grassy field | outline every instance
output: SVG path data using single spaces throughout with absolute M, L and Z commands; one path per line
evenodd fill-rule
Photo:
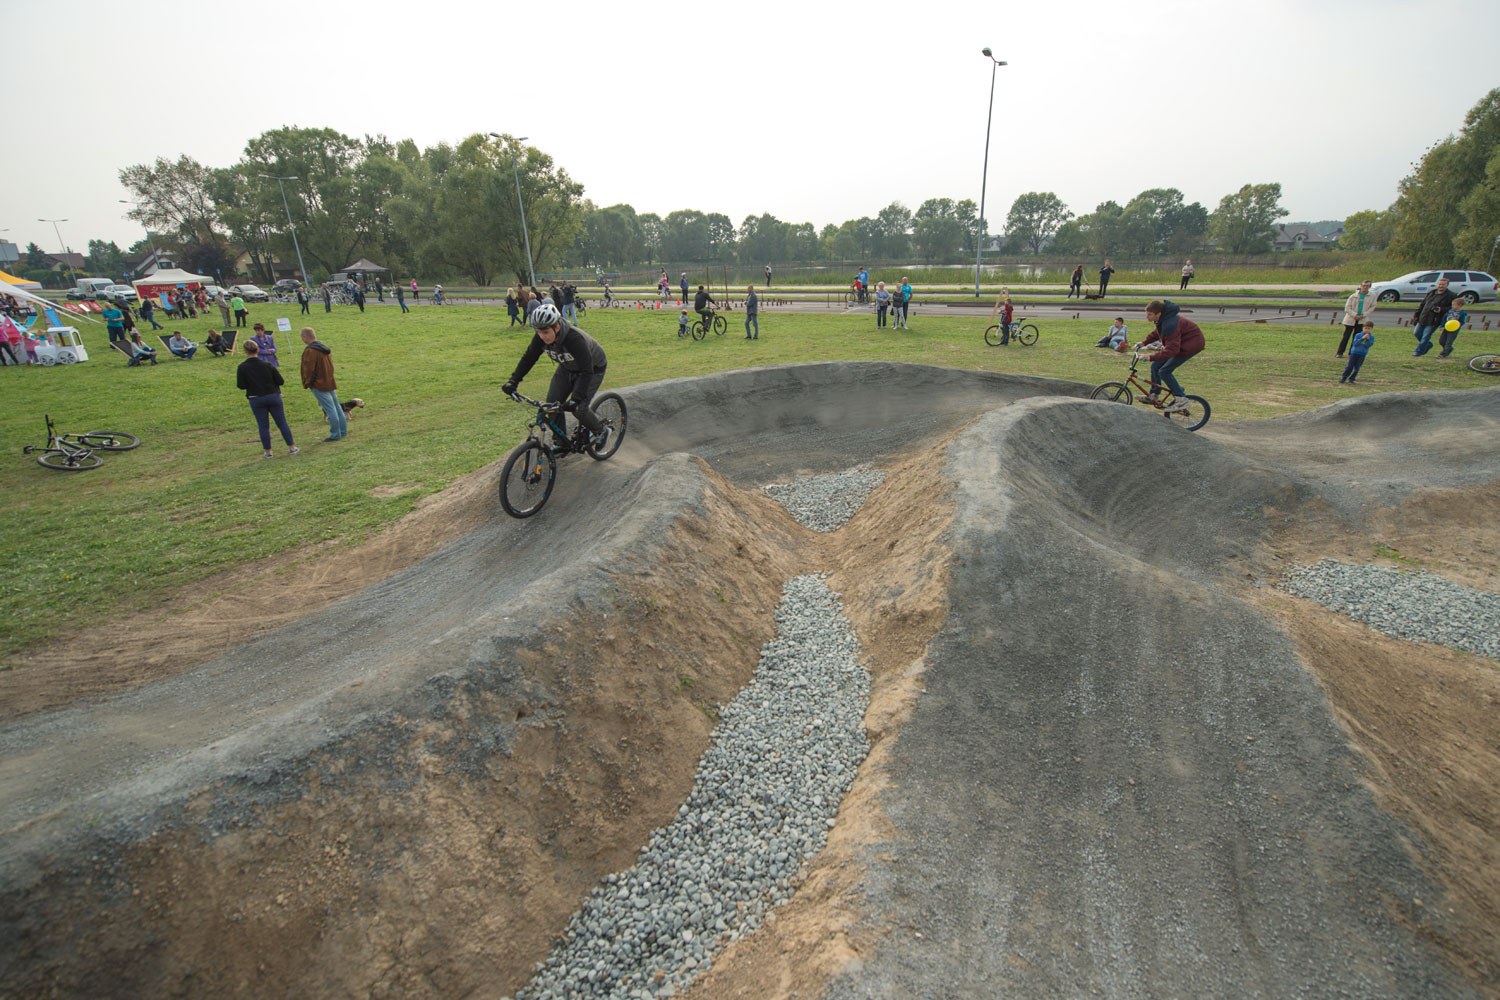
M 508 331 L 502 308 L 422 306 L 406 316 L 387 306 L 312 315 L 319 335 L 333 348 L 341 399 L 360 395 L 370 406 L 354 415 L 347 441 L 322 445 L 327 424 L 296 373 L 301 343 L 279 334 L 289 416 L 303 454 L 262 459 L 249 408 L 235 385 L 235 361 L 206 356 L 131 370 L 106 347 L 102 327 L 81 324 L 93 360 L 69 367 L 0 369 L 7 404 L 0 416 L 0 486 L 8 502 L 7 529 L 0 538 L 0 660 L 67 632 L 69 614 L 95 621 L 154 605 L 185 588 L 188 602 L 214 599 L 190 586 L 236 563 L 275 555 L 293 561 L 314 544 L 353 545 L 412 510 L 418 499 L 503 455 L 521 435 L 526 413 L 497 391 L 526 344 L 520 330 Z M 697 342 L 676 338 L 675 310 L 592 312 L 584 325 L 610 352 L 606 388 L 765 364 L 844 359 L 894 360 L 1094 382 L 1120 377 L 1126 362 L 1091 346 L 1107 325 L 1103 319 L 1043 322 L 1037 347 L 986 348 L 979 320 L 913 313 L 911 332 L 876 331 L 871 315 L 763 314 L 761 340 L 747 343 L 733 314 L 728 336 Z M 1183 370 L 1183 383 L 1214 403 L 1214 426 L 1312 408 L 1356 394 L 1401 389 L 1466 389 L 1496 383 L 1464 368 L 1461 358 L 1500 348 L 1500 333 L 1465 333 L 1453 361 L 1411 358 L 1408 331 L 1383 328 L 1357 388 L 1338 385 L 1337 328 L 1205 324 L 1210 349 Z M 49 472 L 21 454 L 21 445 L 43 443 L 43 413 L 51 413 L 62 430 L 116 429 L 139 434 L 146 443 L 134 452 L 107 455 L 103 468 L 79 473 Z M 293 307 L 251 306 L 251 320 L 296 319 Z M 522 388 L 542 392 L 552 366 L 545 358 Z M 1133 334 L 1144 331 L 1143 316 L 1126 312 Z M 200 341 L 208 328 L 200 323 L 183 331 Z

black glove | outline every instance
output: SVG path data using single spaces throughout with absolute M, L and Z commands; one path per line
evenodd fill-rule
M 517 382 L 510 380 L 502 384 L 502 392 L 508 396 L 514 396 L 518 388 Z

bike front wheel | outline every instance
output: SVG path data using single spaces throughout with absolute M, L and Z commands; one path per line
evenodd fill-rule
M 60 450 L 48 450 L 37 456 L 37 461 L 41 466 L 58 471 L 79 471 L 100 467 L 103 463 L 103 458 L 90 452 L 72 452 Z
M 76 436 L 78 441 L 91 449 L 111 451 L 126 451 L 135 449 L 142 443 L 137 436 L 128 433 L 103 430 L 92 430 Z
M 723 336 L 727 331 L 727 320 L 721 315 L 716 315 L 712 323 L 713 329 L 716 335 Z
M 986 344 L 993 347 L 1000 346 L 1002 342 L 1002 333 L 1001 326 L 997 324 L 988 327 L 984 333 L 984 339 Z
M 1205 425 L 1210 420 L 1211 408 L 1207 400 L 1201 397 L 1193 395 L 1184 396 L 1188 403 L 1187 407 L 1178 410 L 1164 411 L 1164 416 L 1176 425 L 1188 431 L 1195 431 Z
M 1037 326 L 1030 324 L 1025 324 L 1020 327 L 1015 337 L 1023 346 L 1031 346 L 1035 344 L 1039 337 L 1039 332 Z
M 530 517 L 540 511 L 546 503 L 554 486 L 557 468 L 555 458 L 549 450 L 534 440 L 527 440 L 513 449 L 503 465 L 499 490 L 502 505 L 508 514 L 519 519 Z
M 610 432 L 603 448 L 596 448 L 591 442 L 586 448 L 587 454 L 599 461 L 607 460 L 619 449 L 625 437 L 628 424 L 627 408 L 622 398 L 618 394 L 610 392 L 601 395 L 592 400 L 591 407 Z
M 691 335 L 694 340 L 701 341 L 706 337 L 706 330 L 704 324 L 700 321 L 695 321 L 691 328 Z
M 1133 404 L 1133 398 L 1130 388 L 1123 382 L 1107 382 L 1096 387 L 1090 394 L 1090 399 L 1122 403 L 1128 405 Z
M 1493 354 L 1475 356 L 1468 361 L 1468 367 L 1477 372 L 1493 375 L 1500 375 L 1500 355 Z

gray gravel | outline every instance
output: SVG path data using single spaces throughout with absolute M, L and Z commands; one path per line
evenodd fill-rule
M 1314 601 L 1394 637 L 1437 644 L 1500 660 L 1500 594 L 1459 585 L 1427 571 L 1406 571 L 1382 566 L 1348 564 L 1324 559 L 1316 564 L 1294 568 L 1280 584 L 1285 591 Z
M 765 492 L 784 506 L 797 521 L 813 531 L 830 532 L 842 527 L 863 503 L 871 491 L 885 479 L 886 472 L 859 466 L 839 473 L 816 476 L 801 477 L 790 483 L 764 486 Z
M 691 793 L 672 823 L 653 833 L 634 868 L 607 876 L 569 923 L 564 940 L 539 967 L 533 981 L 516 995 L 517 1000 L 587 997 L 670 997 L 708 969 L 721 948 L 756 928 L 770 909 L 789 899 L 800 879 L 800 868 L 823 847 L 840 803 L 869 747 L 862 720 L 869 700 L 869 676 L 858 660 L 859 646 L 839 601 L 820 576 L 804 575 L 788 581 L 776 612 L 777 634 L 764 646 L 752 682 L 723 710 L 710 747 L 699 764 Z

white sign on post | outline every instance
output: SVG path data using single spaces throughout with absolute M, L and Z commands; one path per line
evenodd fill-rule
M 291 323 L 289 318 L 277 318 L 277 328 L 278 332 L 291 332 Z

